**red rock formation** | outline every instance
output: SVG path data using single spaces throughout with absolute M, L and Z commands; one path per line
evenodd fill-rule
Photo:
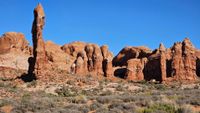
M 127 61 L 127 69 L 125 77 L 127 80 L 132 80 L 137 81 L 144 80 L 144 76 L 143 72 L 144 66 L 147 61 L 147 59 L 145 58 L 141 59 L 131 59 Z
M 42 31 L 45 24 L 45 16 L 43 8 L 41 4 L 37 4 L 39 5 L 34 9 L 34 19 L 32 27 L 32 33 L 33 47 L 34 63 L 34 73 L 35 73 L 37 77 L 39 77 L 43 74 L 44 74 L 45 69 L 46 69 L 45 65 L 47 64 L 47 60 L 45 48 L 45 44 L 42 36 Z
M 85 68 L 86 66 L 84 64 L 84 57 L 85 57 L 83 52 L 81 53 L 79 53 L 77 57 L 77 59 L 75 63 L 75 73 L 79 75 L 84 75 L 86 73 L 85 70 L 86 72 Z
M 57 45 L 50 41 L 47 41 L 45 44 L 46 54 L 46 58 L 47 56 L 48 61 L 51 65 L 52 66 L 52 70 L 57 71 L 65 71 L 70 73 L 70 66 L 73 61 L 72 59 L 74 58 L 71 57 L 61 49 L 61 46 Z
M 172 59 L 172 70 L 173 68 L 172 77 L 173 75 L 176 80 L 192 80 L 190 81 L 196 80 L 196 62 L 195 49 L 194 47 L 188 38 L 187 38 L 181 43 L 175 43 L 175 44 L 172 49 L 174 51 Z
M 167 61 L 166 56 L 166 52 L 165 54 L 166 50 L 166 49 L 162 43 L 161 43 L 159 47 L 160 57 L 160 64 L 161 74 L 162 78 L 161 76 L 162 81 L 165 81 L 167 76 L 167 68 L 166 65 L 167 67 L 166 62 L 167 64 L 166 59 Z
M 103 45 L 102 47 L 101 45 L 101 49 L 103 57 L 103 68 L 104 76 L 109 77 L 113 77 L 114 74 L 113 69 L 112 62 L 113 56 L 111 52 L 109 52 L 108 47 L 107 45 Z
M 71 64 L 71 69 L 74 70 L 85 70 L 80 72 L 85 72 L 80 74 L 82 75 L 86 75 L 90 74 L 95 75 L 104 75 L 103 70 L 102 64 L 103 60 L 103 56 L 100 47 L 94 44 L 87 43 L 81 42 L 72 42 L 74 43 L 66 44 L 61 47 L 63 51 L 69 55 L 74 58 L 74 62 L 75 63 Z M 78 68 L 82 68 L 80 69 L 74 69 L 74 67 Z M 75 72 L 77 75 L 79 71 L 75 71 Z M 80 65 L 80 61 L 82 65 L 81 67 Z M 75 66 L 77 65 L 77 62 L 79 66 Z M 83 59 L 83 63 L 82 61 Z
M 11 50 L 18 51 L 23 51 L 27 53 L 29 53 L 29 45 L 28 41 L 27 41 L 22 33 L 10 32 L 5 33 L 1 38 L 0 36 L 0 54 L 7 53 L 11 51 Z
M 90 44 L 89 44 L 85 46 L 85 50 L 87 55 L 88 61 L 88 70 L 89 72 L 94 71 L 94 61 L 93 57 L 94 51 L 94 46 Z
M 8 73 L 12 70 L 28 70 L 29 74 L 34 73 L 38 79 L 43 78 L 45 80 L 51 76 L 52 74 L 54 79 L 55 77 L 54 75 L 63 75 L 63 72 L 80 75 L 86 75 L 90 74 L 95 76 L 100 75 L 108 77 L 113 77 L 113 75 L 130 80 L 150 80 L 154 79 L 158 81 L 171 81 L 175 80 L 180 81 L 196 81 L 198 76 L 200 76 L 200 50 L 195 49 L 195 48 L 187 37 L 183 42 L 175 43 L 173 47 L 166 49 L 163 44 L 160 44 L 159 49 L 152 51 L 146 47 L 126 47 L 121 50 L 118 55 L 113 58 L 112 53 L 108 50 L 108 46 L 104 46 L 100 47 L 95 44 L 80 42 L 75 42 L 61 46 L 55 44 L 49 41 L 45 43 L 42 36 L 42 32 L 45 22 L 45 14 L 40 3 L 34 10 L 34 19 L 32 28 L 32 32 L 33 48 L 29 47 L 27 42 L 23 34 L 19 33 L 10 32 L 3 35 L 0 39 L 0 77 L 6 77 L 10 79 L 16 78 L 19 76 L 16 74 Z M 28 61 L 29 63 L 29 70 L 28 67 Z M 50 75 L 48 76 L 42 76 L 44 75 Z
M 99 47 L 95 45 L 94 48 L 93 61 L 94 59 L 94 72 L 98 75 L 104 75 L 103 72 L 103 68 L 102 64 L 103 62 L 103 58 L 102 53 L 100 47 Z
M 146 80 L 150 80 L 154 79 L 158 81 L 170 81 L 174 80 L 183 81 L 196 81 L 197 77 L 197 74 L 199 77 L 199 71 L 198 73 L 199 65 L 199 51 L 194 48 L 194 47 L 188 38 L 187 38 L 181 43 L 182 42 L 175 43 L 173 47 L 169 49 L 166 49 L 163 44 L 160 44 L 160 45 L 159 49 L 154 50 L 152 53 L 147 51 L 148 52 L 142 52 L 142 55 L 140 55 L 141 49 L 136 48 L 132 47 L 132 48 L 128 47 L 124 48 L 113 60 L 113 63 L 115 67 L 117 66 L 121 66 L 121 70 L 120 72 L 120 67 L 116 68 L 116 73 L 118 72 L 117 71 L 124 75 L 128 80 L 143 80 L 141 79 L 143 78 Z M 142 58 L 147 58 L 146 62 L 145 64 L 141 63 L 141 59 L 144 59 Z M 123 71 L 124 69 L 125 67 L 128 71 Z M 138 76 L 141 76 L 140 79 L 138 79 Z M 126 67 L 123 66 L 126 64 Z M 138 69 L 139 66 L 139 71 Z
M 25 38 L 23 34 L 21 33 L 12 32 L 8 32 L 6 33 L 0 37 L 0 77 L 6 79 L 14 79 L 20 76 L 27 71 L 29 66 L 28 61 L 29 57 L 31 56 L 30 49 L 28 42 Z
M 130 59 L 135 58 L 142 58 L 147 57 L 151 54 L 151 50 L 149 48 L 142 46 L 138 47 L 126 47 L 121 50 L 118 55 L 114 57 L 113 61 L 113 65 L 116 66 L 125 66 L 127 65 L 127 61 Z

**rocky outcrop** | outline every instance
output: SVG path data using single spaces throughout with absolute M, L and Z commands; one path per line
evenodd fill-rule
M 141 59 L 140 58 L 148 57 L 152 52 L 149 48 L 143 46 L 139 47 L 132 47 L 128 46 L 130 47 L 126 47 L 121 50 L 118 54 L 118 55 L 114 57 L 113 61 L 113 65 L 116 66 L 125 66 L 127 65 L 127 61 L 130 59 L 135 58 Z
M 48 63 L 52 65 L 51 66 L 52 70 L 57 71 L 63 71 L 70 72 L 70 67 L 71 69 L 70 65 L 72 64 L 73 60 L 73 58 L 62 50 L 61 48 L 62 47 L 50 41 L 47 41 L 45 44 L 46 56 L 48 60 Z
M 165 81 L 167 76 L 167 69 L 166 60 L 167 62 L 166 53 L 166 49 L 162 43 L 161 43 L 159 47 L 160 59 L 160 66 L 161 72 L 162 78 L 161 76 L 162 81 Z
M 126 79 L 128 80 L 139 81 L 144 80 L 144 76 L 143 71 L 145 64 L 147 61 L 147 59 L 145 58 L 141 59 L 131 59 L 127 61 L 127 70 L 125 76 Z
M 21 33 L 12 32 L 8 32 L 4 34 L 2 34 L 4 35 L 0 37 L 0 54 L 10 53 L 8 52 L 13 51 L 18 51 L 22 52 L 29 53 L 29 44 L 27 40 L 26 40 L 24 35 Z
M 197 75 L 196 74 L 196 61 L 197 57 L 195 55 L 195 49 L 194 47 L 188 38 L 187 38 L 181 43 L 175 43 L 173 47 L 172 48 L 173 53 L 172 60 L 172 77 L 173 75 L 176 80 L 195 80 Z
M 74 43 L 66 44 L 61 47 L 64 52 L 74 58 L 71 59 L 74 59 L 74 63 L 71 64 L 71 72 L 76 74 L 85 75 L 91 74 L 94 75 L 100 75 L 111 76 L 113 72 L 112 69 L 112 56 L 111 52 L 108 51 L 108 47 L 106 46 L 102 46 L 101 48 L 97 45 L 89 43 L 79 42 L 72 42 Z
M 152 80 L 152 79 L 163 82 L 166 81 L 174 81 L 172 80 L 181 81 L 195 81 L 197 80 L 197 76 L 199 76 L 199 50 L 195 49 L 195 48 L 192 44 L 188 38 L 185 38 L 183 42 L 178 42 L 173 45 L 173 47 L 166 49 L 163 44 L 160 44 L 159 49 L 153 50 L 155 51 L 150 52 L 150 50 L 146 49 L 145 53 L 144 50 L 141 52 L 142 49 L 138 49 L 137 47 L 127 47 L 121 50 L 119 54 L 113 59 L 113 63 L 115 67 L 119 67 L 114 71 L 119 71 L 120 67 L 121 67 L 121 73 L 125 76 L 121 78 L 125 78 L 129 80 Z M 145 58 L 146 58 L 145 63 L 141 60 Z M 124 70 L 125 67 L 126 71 L 123 71 L 122 72 L 122 68 Z M 126 67 L 123 66 L 126 64 Z
M 108 49 L 108 46 L 107 45 L 103 45 L 102 47 L 101 45 L 101 49 L 103 57 L 103 68 L 104 76 L 107 77 L 113 77 L 114 74 L 113 67 L 112 63 L 113 55 Z
M 35 64 L 31 64 L 34 69 L 32 70 L 35 72 L 33 72 L 37 77 L 38 78 L 44 74 L 45 69 L 47 69 L 46 66 L 48 62 L 47 63 L 47 59 L 45 47 L 45 43 L 43 39 L 42 32 L 43 28 L 45 24 L 45 14 L 43 8 L 41 4 L 37 4 L 39 5 L 34 9 L 34 19 L 32 27 L 32 32 L 33 48 L 33 63 Z
M 31 49 L 28 42 L 25 38 L 25 36 L 21 33 L 12 32 L 8 32 L 6 33 L 0 37 L 0 77 L 6 79 L 11 79 L 15 78 L 19 76 L 28 70 L 29 65 L 28 60 L 31 55 Z
M 36 79 L 47 81 L 47 77 L 53 80 L 57 78 L 60 80 L 60 77 L 56 77 L 65 74 L 75 74 L 79 76 L 89 75 L 98 76 L 104 76 L 108 78 L 113 78 L 114 76 L 122 78 L 129 80 L 136 81 L 146 80 L 148 81 L 153 79 L 157 81 L 163 82 L 174 81 L 196 81 L 200 75 L 200 50 L 195 49 L 195 48 L 187 37 L 183 42 L 178 42 L 174 44 L 171 48 L 165 48 L 162 42 L 157 50 L 152 51 L 148 48 L 143 46 L 139 47 L 131 47 L 131 46 L 123 48 L 114 59 L 111 52 L 109 51 L 108 46 L 104 45 L 100 47 L 96 44 L 80 42 L 74 42 L 61 46 L 57 45 L 50 41 L 44 42 L 42 34 L 43 28 L 45 24 L 45 16 L 44 11 L 40 3 L 34 10 L 34 19 L 32 29 L 32 35 L 33 47 L 29 47 L 28 42 L 25 38 L 23 34 L 19 33 L 11 32 L 6 33 L 0 37 L 0 76 L 7 79 L 11 79 L 18 78 L 23 73 L 28 71 L 28 76 L 32 75 L 36 75 Z

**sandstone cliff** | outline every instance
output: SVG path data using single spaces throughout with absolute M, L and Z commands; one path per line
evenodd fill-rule
M 50 41 L 45 42 L 43 38 L 42 32 L 44 28 L 45 22 L 45 14 L 43 8 L 40 3 L 34 10 L 34 19 L 32 27 L 32 35 L 33 47 L 30 47 L 28 42 L 22 33 L 10 32 L 6 33 L 0 37 L 0 77 L 6 78 L 13 79 L 17 78 L 25 72 L 28 77 L 35 75 L 37 80 L 46 80 L 49 78 L 53 78 L 53 80 L 61 75 L 66 74 L 76 75 L 81 76 L 92 75 L 94 76 L 111 78 L 118 77 L 128 80 L 136 81 L 147 80 L 156 80 L 161 82 L 174 81 L 197 81 L 200 74 L 200 50 L 196 49 L 188 38 L 186 38 L 181 42 L 176 42 L 171 48 L 167 48 L 161 43 L 158 49 L 156 49 L 153 51 L 148 48 L 143 46 L 137 47 L 133 47 L 129 46 L 124 48 L 113 58 L 113 54 L 109 50 L 108 45 L 99 46 L 95 44 L 89 43 L 79 42 L 79 41 L 66 44 L 62 46 L 56 44 Z M 23 70 L 23 72 L 19 72 L 19 70 Z M 9 73 L 15 70 L 12 74 Z

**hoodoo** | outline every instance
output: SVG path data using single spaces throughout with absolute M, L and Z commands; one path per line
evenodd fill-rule
M 33 72 L 36 76 L 37 78 L 41 76 L 43 73 L 45 69 L 45 65 L 47 64 L 47 59 L 45 49 L 45 43 L 43 39 L 42 32 L 43 28 L 45 24 L 45 14 L 43 8 L 41 4 L 37 4 L 39 5 L 34 9 L 34 19 L 32 27 L 32 33 L 33 49 L 33 61 L 34 72 Z

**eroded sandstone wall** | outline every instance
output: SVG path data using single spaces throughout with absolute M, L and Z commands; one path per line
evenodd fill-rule
M 34 19 L 32 29 L 32 35 L 33 47 L 30 47 L 23 34 L 19 33 L 12 32 L 6 33 L 0 37 L 0 75 L 4 77 L 15 78 L 19 76 L 16 74 L 12 75 L 7 73 L 11 70 L 26 70 L 30 74 L 35 74 L 38 79 L 48 78 L 50 74 L 55 78 L 61 74 L 75 74 L 81 76 L 89 75 L 106 77 L 110 78 L 114 77 L 119 77 L 124 79 L 136 81 L 147 80 L 156 80 L 161 82 L 170 81 L 196 81 L 200 75 L 200 50 L 196 49 L 192 44 L 189 38 L 185 38 L 182 42 L 173 43 L 175 44 L 170 48 L 165 48 L 163 44 L 160 44 L 159 48 L 152 51 L 148 48 L 143 46 L 137 47 L 133 47 L 129 46 L 124 48 L 113 58 L 113 54 L 109 50 L 107 45 L 99 46 L 95 44 L 90 43 L 78 42 L 74 42 L 61 46 L 54 43 L 50 41 L 45 42 L 43 38 L 42 32 L 45 24 L 45 16 L 43 8 L 40 3 L 34 10 Z

